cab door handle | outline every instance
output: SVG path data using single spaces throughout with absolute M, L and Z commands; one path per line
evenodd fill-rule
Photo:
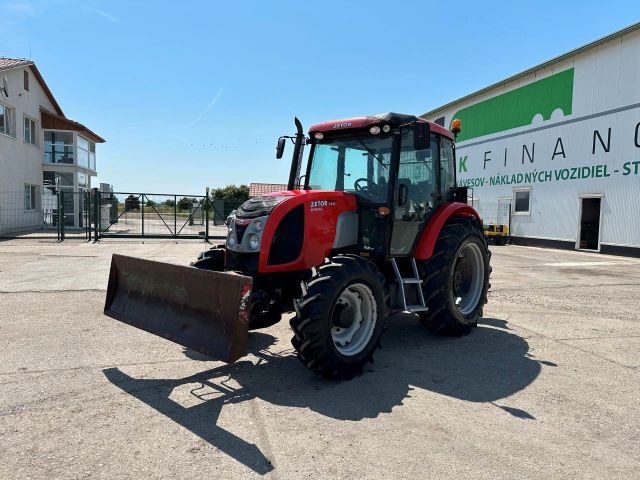
M 408 187 L 404 184 L 400 184 L 398 192 L 398 206 L 403 206 L 407 203 L 408 197 Z

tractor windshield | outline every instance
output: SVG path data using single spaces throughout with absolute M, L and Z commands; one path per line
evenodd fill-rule
M 307 183 L 309 189 L 318 190 L 343 191 L 357 194 L 362 198 L 374 203 L 386 203 L 388 198 L 388 190 L 392 144 L 393 140 L 392 135 L 383 135 L 352 135 L 347 137 L 327 138 L 315 145 L 311 155 Z

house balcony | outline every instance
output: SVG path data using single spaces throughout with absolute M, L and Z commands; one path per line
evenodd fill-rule
M 95 176 L 97 172 L 96 161 L 96 143 L 104 143 L 103 139 L 81 124 L 52 113 L 41 108 L 41 114 L 44 137 L 44 149 L 43 162 L 44 166 L 54 165 L 74 167 L 90 176 Z

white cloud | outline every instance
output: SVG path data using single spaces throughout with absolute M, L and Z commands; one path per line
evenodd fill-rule
M 83 5 L 82 8 L 86 11 L 93 13 L 102 17 L 114 23 L 118 23 L 120 20 L 119 18 L 107 12 L 88 5 Z
M 222 95 L 224 89 L 220 88 L 212 99 L 209 103 L 197 117 L 186 125 L 185 124 L 185 128 L 189 128 L 194 126 L 198 123 L 211 111 Z

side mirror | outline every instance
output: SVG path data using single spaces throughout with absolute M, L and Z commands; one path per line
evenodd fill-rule
M 283 155 L 285 147 L 286 142 L 286 138 L 281 136 L 278 140 L 277 144 L 276 153 L 276 157 L 277 159 L 281 159 Z
M 413 142 L 415 150 L 422 150 L 430 148 L 430 127 L 428 123 L 416 122 L 413 126 Z

